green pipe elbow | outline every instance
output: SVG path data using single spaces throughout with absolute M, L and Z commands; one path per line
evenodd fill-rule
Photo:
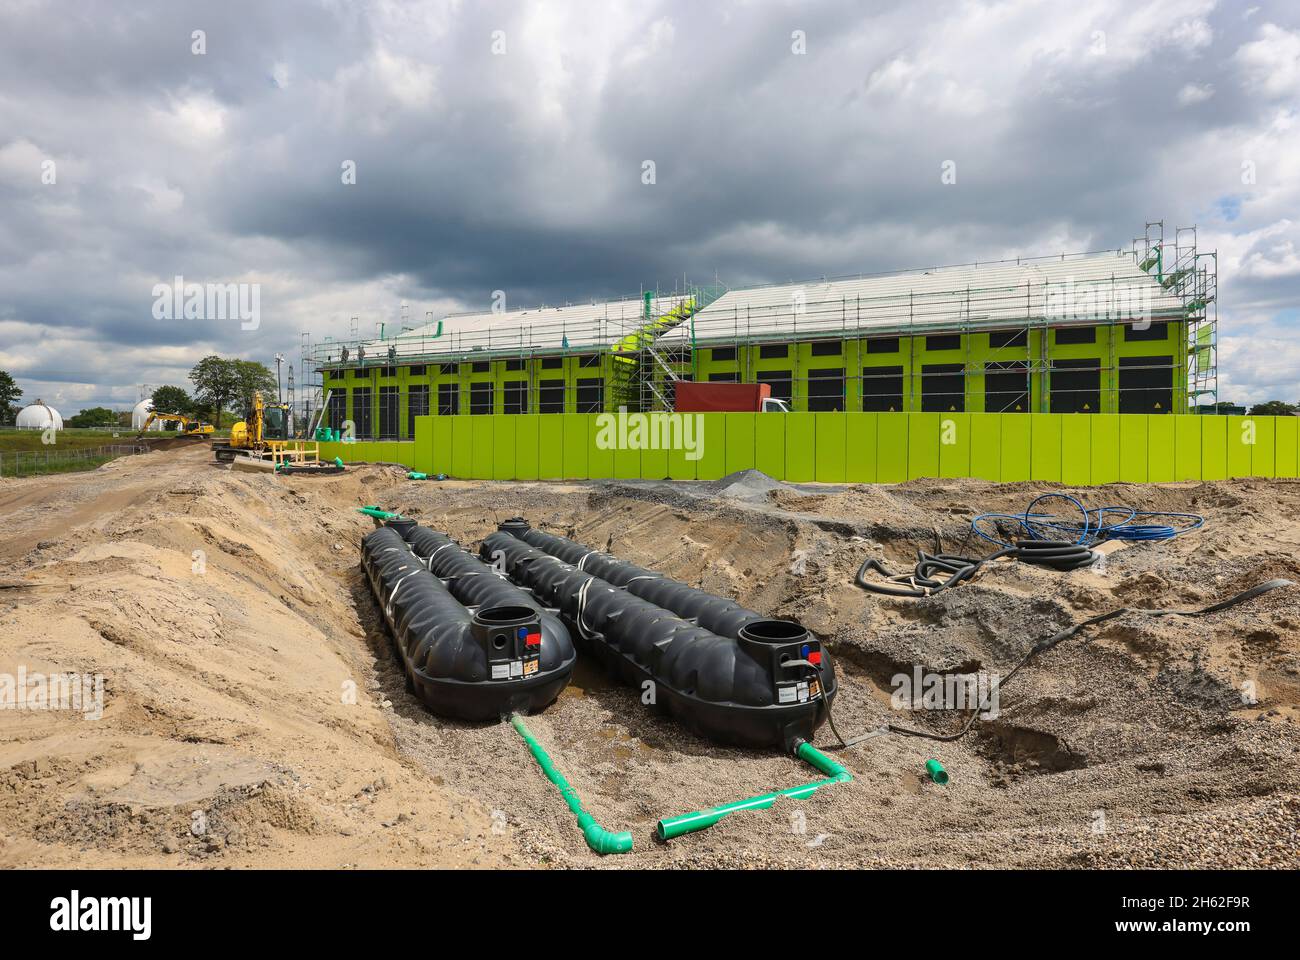
M 511 715 L 511 724 L 524 740 L 539 767 L 550 782 L 556 786 L 569 809 L 574 813 L 588 847 L 599 855 L 626 853 L 632 851 L 633 839 L 630 832 L 613 832 L 605 829 L 582 807 L 580 798 L 555 765 L 545 750 L 526 727 L 520 715 Z

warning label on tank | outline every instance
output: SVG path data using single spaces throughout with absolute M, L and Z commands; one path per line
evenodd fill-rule
M 505 663 L 495 663 L 491 665 L 491 678 L 494 680 L 503 680 L 509 678 L 509 664 Z
M 817 698 L 821 693 L 820 682 L 815 679 L 809 682 L 809 698 Z
M 539 661 L 537 660 L 525 661 L 523 672 L 524 676 L 530 676 L 536 674 L 539 668 Z
M 522 676 L 523 670 L 523 666 L 521 661 L 511 661 L 509 668 L 511 678 L 516 678 Z

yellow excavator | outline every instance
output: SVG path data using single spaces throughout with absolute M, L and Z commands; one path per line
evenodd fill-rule
M 237 458 L 243 463 L 261 463 L 278 473 L 307 474 L 343 472 L 343 467 L 340 461 L 320 461 L 318 442 L 293 438 L 290 405 L 280 402 L 267 402 L 258 391 L 242 418 L 232 426 L 229 440 L 213 442 L 214 457 L 218 462 L 233 463 Z
M 214 426 L 182 414 L 151 411 L 137 436 L 137 440 L 143 438 L 150 426 L 156 422 L 175 422 L 180 425 L 176 437 L 203 439 L 210 438 L 214 431 Z

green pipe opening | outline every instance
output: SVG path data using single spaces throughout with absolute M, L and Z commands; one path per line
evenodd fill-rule
M 949 776 L 942 764 L 936 759 L 931 758 L 926 761 L 926 769 L 929 776 L 932 781 L 940 785 L 946 785 L 949 781 Z
M 632 851 L 633 840 L 631 833 L 626 831 L 617 833 L 606 830 L 598 824 L 592 816 L 583 809 L 580 798 L 555 766 L 549 755 L 527 729 L 520 715 L 511 715 L 511 724 L 524 740 L 537 763 L 545 775 L 558 789 L 566 804 L 576 817 L 585 839 L 590 849 L 601 855 L 625 853 Z
M 851 782 L 852 776 L 848 770 L 806 741 L 800 741 L 795 751 L 795 755 L 826 775 L 826 779 L 721 805 L 705 810 L 659 820 L 656 829 L 659 839 L 666 840 L 711 827 L 733 812 L 752 809 L 768 809 L 780 798 L 805 799 L 822 787 L 832 784 Z
M 356 508 L 358 512 L 365 514 L 369 516 L 384 520 L 403 519 L 400 514 L 386 511 L 377 506 L 372 505 Z

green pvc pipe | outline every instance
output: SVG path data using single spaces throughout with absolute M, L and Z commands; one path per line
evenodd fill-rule
M 415 480 L 428 480 L 428 475 L 424 472 L 411 471 L 406 475 L 408 479 Z
M 580 799 L 565 778 L 554 765 L 550 757 L 529 731 L 518 713 L 511 716 L 511 724 L 524 740 L 533 756 L 547 778 L 556 786 L 569 809 L 574 813 L 589 848 L 600 855 L 626 853 L 632 850 L 633 840 L 630 832 L 615 833 L 604 829 L 583 808 Z
M 937 784 L 942 785 L 946 785 L 949 781 L 949 776 L 942 764 L 936 759 L 931 758 L 926 761 L 926 770 L 931 780 Z
M 376 506 L 367 506 L 357 508 L 357 512 L 365 514 L 369 516 L 384 520 L 399 519 L 404 519 L 401 514 L 386 511 Z
M 754 809 L 769 809 L 780 798 L 805 799 L 822 787 L 832 784 L 849 782 L 853 779 L 847 769 L 805 741 L 801 741 L 795 752 L 798 757 L 826 775 L 826 779 L 722 805 L 705 810 L 659 820 L 657 826 L 657 835 L 663 841 L 711 827 L 733 812 Z

